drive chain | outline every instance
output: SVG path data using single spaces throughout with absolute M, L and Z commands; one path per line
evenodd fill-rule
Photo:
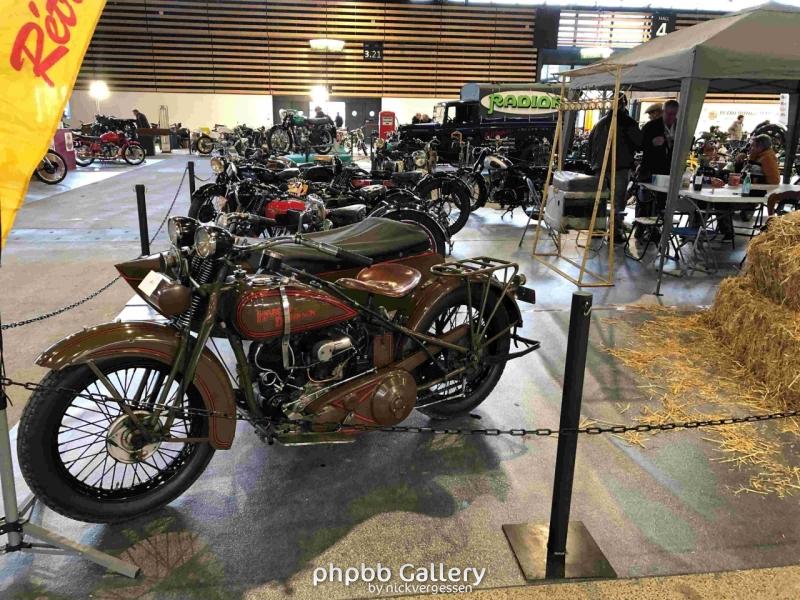
M 68 305 L 40 315 L 15 322 L 0 325 L 0 330 L 2 331 L 27 325 L 36 322 L 42 321 L 62 314 L 80 306 L 98 296 L 109 288 L 121 278 L 121 276 L 117 276 L 101 287 L 90 294 Z M 151 245 L 160 233 L 171 213 L 173 209 L 185 179 L 188 168 L 185 168 L 178 188 L 164 217 L 150 240 Z
M 754 414 L 743 416 L 652 424 L 597 426 L 591 426 L 575 428 L 537 428 L 533 429 L 521 428 L 502 429 L 498 428 L 460 428 L 417 426 L 374 426 L 358 424 L 336 425 L 328 430 L 314 431 L 318 433 L 332 433 L 344 431 L 353 431 L 395 433 L 491 436 L 536 437 L 549 437 L 566 434 L 573 435 L 577 434 L 596 435 L 609 433 L 617 435 L 632 432 L 640 433 L 692 429 L 762 422 L 796 417 L 800 417 L 800 410 L 789 410 L 770 413 Z M 254 418 L 244 414 L 230 414 L 225 412 L 185 407 L 178 409 L 166 404 L 147 404 L 148 409 L 172 410 L 174 415 L 179 417 L 202 416 L 245 421 L 255 424 L 270 424 L 276 427 L 299 424 L 304 421 L 284 419 Z M 108 396 L 56 386 L 46 386 L 31 382 L 24 383 L 15 381 L 7 377 L 1 377 L 0 387 L 16 386 L 31 391 L 47 391 L 65 393 L 95 401 L 120 405 L 124 402 L 130 408 L 141 408 L 142 404 L 128 399 L 116 399 Z

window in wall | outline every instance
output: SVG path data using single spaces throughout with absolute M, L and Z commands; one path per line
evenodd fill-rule
M 562 10 L 560 15 L 558 41 L 558 46 L 625 48 L 637 46 L 649 39 L 650 15 L 646 13 L 601 11 L 594 11 L 590 12 Z

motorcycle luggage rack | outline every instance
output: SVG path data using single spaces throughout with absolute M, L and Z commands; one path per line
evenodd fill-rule
M 480 256 L 436 265 L 432 266 L 430 270 L 433 274 L 442 276 L 459 277 L 470 280 L 493 276 L 506 286 L 519 272 L 519 265 L 514 262 L 484 256 Z

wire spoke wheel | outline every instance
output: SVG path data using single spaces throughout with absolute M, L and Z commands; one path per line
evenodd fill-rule
M 36 175 L 39 180 L 45 183 L 52 185 L 59 183 L 66 177 L 67 171 L 66 163 L 61 155 L 51 150 L 49 150 L 36 169 Z
M 420 389 L 417 402 L 417 409 L 433 417 L 443 418 L 465 413 L 481 403 L 495 386 L 504 369 L 505 362 L 486 360 L 509 353 L 510 335 L 508 331 L 508 316 L 502 305 L 491 320 L 487 320 L 495 305 L 497 296 L 491 293 L 483 311 L 479 310 L 481 299 L 479 286 L 473 286 L 471 298 L 467 294 L 466 287 L 459 288 L 436 303 L 425 320 L 417 330 L 438 337 L 462 327 L 464 334 L 453 343 L 471 348 L 467 355 L 451 349 L 444 349 L 436 355 L 437 362 L 429 360 L 415 370 L 413 374 Z M 406 341 L 404 353 L 416 351 L 419 347 Z M 476 333 L 474 344 L 469 329 Z M 443 380 L 444 375 L 455 372 L 453 376 Z
M 214 451 L 206 442 L 184 442 L 180 439 L 208 437 L 208 418 L 199 410 L 203 404 L 193 386 L 178 400 L 179 384 L 174 380 L 167 391 L 166 400 L 180 409 L 173 414 L 155 410 L 168 380 L 169 365 L 143 358 L 110 358 L 96 364 L 105 377 L 101 379 L 86 366 L 73 367 L 51 373 L 45 380 L 49 386 L 61 388 L 58 392 L 41 390 L 31 397 L 21 420 L 18 448 L 23 473 L 32 490 L 49 506 L 62 514 L 87 521 L 112 522 L 135 516 L 170 501 L 185 490 L 202 471 Z M 113 394 L 128 399 L 129 412 L 112 399 Z M 57 379 L 55 386 L 47 378 Z

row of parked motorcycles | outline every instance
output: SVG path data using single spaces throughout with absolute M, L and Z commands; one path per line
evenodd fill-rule
M 275 155 L 283 155 L 292 153 L 325 155 L 331 153 L 336 142 L 347 154 L 357 150 L 366 156 L 368 152 L 363 128 L 358 128 L 351 131 L 337 129 L 332 119 L 328 116 L 318 118 L 308 117 L 297 111 L 281 109 L 281 122 L 268 129 L 263 126 L 255 128 L 242 124 L 232 128 L 217 124 L 210 133 L 196 133 L 193 145 L 199 154 L 210 155 L 215 151 L 225 147 L 232 147 L 238 154 L 243 155 L 248 151 L 262 148 Z
M 213 222 L 226 213 L 249 213 L 267 220 L 237 224 L 236 234 L 258 237 L 274 237 L 298 232 L 306 233 L 331 229 L 359 222 L 369 217 L 379 216 L 395 220 L 415 222 L 427 231 L 437 251 L 443 255 L 452 248 L 452 238 L 466 223 L 470 209 L 470 191 L 465 183 L 453 173 L 442 173 L 423 168 L 410 171 L 375 169 L 368 171 L 355 164 L 343 164 L 337 155 L 324 162 L 298 164 L 283 156 L 268 156 L 259 149 L 241 156 L 228 146 L 211 159 L 211 167 L 216 179 L 195 190 L 188 215 L 203 222 Z

